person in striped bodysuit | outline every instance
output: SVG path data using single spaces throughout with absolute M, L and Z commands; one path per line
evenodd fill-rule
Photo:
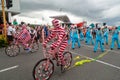
M 46 46 L 47 42 L 48 42 L 52 39 L 56 38 L 57 36 L 57 40 L 50 45 L 51 49 L 55 50 L 55 48 L 59 47 L 58 58 L 59 56 L 60 62 L 63 66 L 65 63 L 63 55 L 63 53 L 68 44 L 68 40 L 66 35 L 67 35 L 65 31 L 65 29 L 63 29 L 59 23 L 60 22 L 56 19 L 55 18 L 52 22 L 52 23 L 54 27 L 53 31 L 52 29 L 51 32 L 51 33 L 48 37 L 43 43 L 43 46 Z
M 31 39 L 30 33 L 28 31 L 26 27 L 26 25 L 22 25 L 22 29 L 18 35 L 19 42 L 20 40 L 25 47 L 25 49 L 29 49 L 29 46 L 27 45 L 29 40 Z

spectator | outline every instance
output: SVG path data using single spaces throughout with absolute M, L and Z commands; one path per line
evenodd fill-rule
M 10 24 L 9 22 L 7 32 L 7 36 L 8 44 L 12 44 L 11 43 L 13 40 L 13 30 L 11 22 Z
M 13 24 L 15 27 L 16 25 L 17 27 L 18 23 L 16 19 L 14 19 Z

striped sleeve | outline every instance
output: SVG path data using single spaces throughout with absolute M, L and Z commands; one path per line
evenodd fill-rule
M 63 40 L 64 36 L 65 36 L 65 32 L 63 30 L 59 36 L 59 38 L 55 46 L 56 47 L 60 45 Z
M 51 32 L 51 33 L 48 37 L 44 42 L 45 44 L 51 40 L 54 36 L 54 32 Z

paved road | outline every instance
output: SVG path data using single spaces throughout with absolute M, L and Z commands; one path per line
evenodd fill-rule
M 55 71 L 50 80 L 120 80 L 120 50 L 114 49 L 116 50 L 110 51 L 104 56 L 98 60 L 94 62 L 84 64 L 84 65 L 73 68 L 72 68 L 68 71 L 64 73 L 61 73 L 59 67 L 55 67 Z M 15 57 L 9 57 L 4 53 L 4 49 L 0 49 L 0 80 L 33 80 L 32 73 L 32 71 L 33 67 L 37 61 L 43 58 L 42 49 L 42 47 L 40 47 L 39 51 L 35 53 L 26 53 L 26 52 L 22 50 L 21 54 Z M 85 56 L 91 59 L 96 57 L 101 54 L 104 54 L 98 50 L 98 52 L 94 53 L 93 50 L 93 46 L 91 45 L 88 46 L 84 45 L 84 42 L 82 42 L 82 47 L 80 48 L 76 48 L 75 50 L 71 50 L 73 57 L 80 56 Z M 106 52 L 109 48 L 109 46 L 106 46 Z M 75 63 L 76 61 L 73 61 L 73 65 Z

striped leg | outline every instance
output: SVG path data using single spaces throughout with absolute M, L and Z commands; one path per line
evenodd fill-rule
M 63 53 L 68 44 L 67 40 L 66 42 L 65 40 L 60 46 L 58 56 L 60 60 L 60 62 L 64 65 L 65 64 L 64 60 Z

